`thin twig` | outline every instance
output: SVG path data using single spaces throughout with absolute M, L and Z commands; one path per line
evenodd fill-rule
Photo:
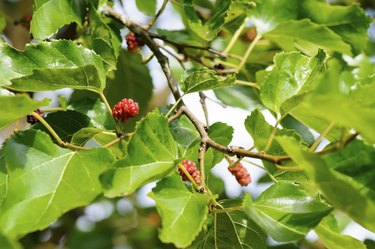
M 209 124 L 209 120 L 207 108 L 206 102 L 206 98 L 207 98 L 205 94 L 203 92 L 199 92 L 200 100 L 201 105 L 203 110 L 206 122 L 206 125 L 208 128 Z
M 180 108 L 176 113 L 168 118 L 168 121 L 169 123 L 181 116 L 183 112 Z
M 198 159 L 200 166 L 200 171 L 201 183 L 204 191 L 207 191 L 208 189 L 206 185 L 205 166 L 204 168 L 205 153 L 207 148 L 207 144 L 206 143 L 202 141 L 200 146 L 199 151 Z
M 184 59 L 179 57 L 179 56 L 173 53 L 164 47 L 161 46 L 160 49 L 161 49 L 170 55 L 177 60 L 180 65 L 182 68 L 183 69 L 185 70 L 186 68 L 184 64 Z
M 164 0 L 162 5 L 158 12 L 157 13 L 150 21 L 147 26 L 147 29 L 150 29 L 154 24 L 158 18 L 163 12 L 164 11 L 166 6 L 168 2 L 168 0 Z
M 313 150 L 314 152 L 317 148 L 321 143 L 323 139 L 331 130 L 334 126 L 335 123 L 333 122 L 331 122 L 327 127 L 319 136 L 314 142 L 309 149 L 309 150 L 313 152 Z

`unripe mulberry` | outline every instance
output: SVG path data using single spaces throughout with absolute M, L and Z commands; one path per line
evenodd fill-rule
M 201 183 L 200 176 L 200 172 L 198 171 L 197 170 L 196 164 L 192 161 L 190 160 L 183 160 L 181 164 L 187 171 L 192 177 L 197 185 Z M 184 171 L 179 168 L 178 167 L 180 175 L 182 176 L 182 180 L 186 181 L 190 181 L 184 172 Z
M 230 166 L 228 166 L 228 170 L 230 171 L 232 175 L 234 175 L 238 183 L 242 186 L 246 186 L 251 183 L 251 179 L 250 175 L 245 167 L 239 162 L 234 167 L 230 167 L 236 162 L 232 161 Z

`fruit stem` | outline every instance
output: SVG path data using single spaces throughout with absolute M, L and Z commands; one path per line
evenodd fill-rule
M 112 109 L 109 104 L 103 92 L 101 91 L 97 93 L 99 94 L 99 95 L 106 107 L 110 114 L 114 119 L 115 123 L 115 131 L 118 136 L 121 136 L 123 133 L 119 125 L 118 124 L 117 120 L 113 117 L 112 113 Z
M 259 90 L 260 90 L 260 88 L 259 84 L 252 82 L 245 81 L 241 80 L 236 80 L 235 83 L 241 85 L 253 87 Z
M 217 213 L 225 213 L 229 212 L 238 211 L 242 210 L 244 208 L 241 206 L 236 206 L 232 207 L 226 208 L 217 209 L 213 209 L 212 212 Z
M 182 99 L 182 95 L 173 105 L 169 110 L 167 114 L 165 116 L 167 119 L 168 117 L 178 105 Z
M 319 136 L 314 142 L 309 149 L 309 150 L 313 152 L 314 151 L 315 151 L 322 141 L 325 136 L 329 133 L 334 126 L 335 123 L 333 122 L 331 122 L 327 127 Z
M 257 34 L 257 35 L 252 42 L 245 53 L 244 57 L 243 58 L 237 68 L 236 68 L 238 72 L 240 71 L 247 61 L 250 55 L 256 44 L 261 38 L 262 36 L 259 34 Z
M 246 21 L 244 21 L 244 22 L 235 33 L 231 39 L 229 43 L 225 49 L 224 48 L 223 53 L 225 53 L 225 54 L 229 52 L 234 45 L 238 38 L 241 34 L 246 25 L 245 26 Z

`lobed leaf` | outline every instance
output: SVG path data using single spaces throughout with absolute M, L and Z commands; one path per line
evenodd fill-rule
M 206 195 L 197 192 L 192 193 L 187 189 L 180 176 L 175 175 L 165 178 L 157 183 L 156 187 L 149 194 L 150 197 L 155 200 L 157 209 L 161 217 L 162 225 L 159 235 L 160 240 L 165 243 L 172 243 L 177 247 L 186 247 L 190 245 L 201 230 L 207 218 L 208 212 L 208 205 L 210 198 Z
M 13 84 L 8 87 L 18 91 L 44 91 L 55 90 L 63 88 L 70 88 L 95 91 L 96 92 L 102 91 L 105 86 L 105 72 L 101 58 L 91 50 L 78 45 L 72 41 L 61 40 L 49 42 L 41 42 L 37 44 L 28 44 L 23 52 L 18 51 L 6 44 L 0 42 L 0 54 L 3 59 L 0 62 L 0 69 L 2 73 L 0 77 L 0 85 L 6 85 Z
M 40 131 L 30 130 L 15 134 L 5 143 L 4 150 L 5 160 L 8 177 L 8 188 L 6 197 L 0 209 L 0 231 L 11 238 L 18 237 L 30 232 L 45 228 L 67 211 L 77 207 L 90 204 L 102 191 L 99 177 L 114 161 L 113 155 L 106 149 L 95 149 L 74 152 L 57 146 L 51 140 L 48 135 Z
M 252 219 L 270 236 L 277 241 L 285 242 L 289 241 L 298 240 L 305 237 L 308 232 L 316 226 L 318 225 L 322 218 L 331 212 L 332 208 L 326 204 L 312 198 L 296 184 L 283 182 L 278 182 L 265 191 L 254 201 L 252 201 L 249 195 L 245 197 L 244 204 L 245 213 Z
M 142 120 L 137 125 L 136 130 L 128 142 L 127 151 L 127 156 L 123 159 L 116 162 L 113 168 L 103 176 L 103 183 L 105 187 L 105 195 L 108 197 L 113 197 L 131 194 L 140 187 L 150 182 L 160 179 L 175 169 L 175 161 L 178 157 L 178 150 L 168 127 L 168 123 L 167 118 L 155 111 L 150 113 Z
M 235 83 L 235 75 L 221 76 L 217 75 L 216 71 L 205 68 L 193 68 L 186 71 L 185 72 L 181 79 L 180 84 L 181 89 L 185 94 L 202 91 L 215 89 L 229 86 L 233 86 Z

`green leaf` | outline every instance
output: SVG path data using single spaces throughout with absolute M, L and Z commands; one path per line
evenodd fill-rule
M 314 136 L 313 135 L 309 129 L 302 123 L 290 115 L 287 115 L 282 119 L 281 124 L 282 126 L 287 129 L 292 129 L 296 131 L 303 139 L 309 146 L 313 144 L 315 140 Z
M 318 87 L 312 94 L 304 106 L 304 112 L 327 121 L 332 121 L 345 126 L 352 127 L 358 131 L 363 137 L 372 143 L 375 143 L 375 131 L 372 126 L 375 122 L 375 102 L 373 97 L 375 92 L 375 82 L 363 86 L 359 86 L 355 88 L 348 93 L 342 92 L 342 83 L 339 72 L 332 68 L 330 71 L 320 77 L 318 81 Z
M 155 0 L 146 0 L 148 1 L 140 0 L 135 0 L 137 8 L 145 14 L 151 16 L 155 14 L 156 10 L 157 1 Z
M 0 32 L 4 32 L 2 31 L 5 29 L 7 22 L 6 24 L 6 19 L 3 14 L 0 14 Z
M 83 128 L 76 132 L 71 139 L 71 143 L 78 145 L 83 146 L 90 141 L 90 146 L 93 147 L 99 146 L 103 146 L 117 139 L 117 135 L 114 133 L 91 127 Z M 116 143 L 109 147 L 113 154 L 119 158 L 123 158 L 126 154 L 127 143 L 123 138 L 121 141 Z
M 328 249 L 344 249 L 348 248 L 365 249 L 367 248 L 362 242 L 348 235 L 344 235 L 339 233 L 341 232 L 336 229 L 337 225 L 337 222 L 334 216 L 331 214 L 325 217 L 319 224 L 315 229 L 315 231 L 319 237 L 320 241 L 321 239 Z
M 56 0 L 34 0 L 34 7 L 33 16 L 31 22 L 31 32 L 34 38 L 38 40 L 43 40 L 50 37 L 57 32 L 59 28 L 63 27 L 64 25 L 69 24 L 75 22 L 80 26 L 83 18 L 86 5 L 86 1 Z
M 226 76 L 221 76 L 217 75 L 216 71 L 205 68 L 193 68 L 186 71 L 182 77 L 180 83 L 181 89 L 185 94 L 202 91 L 215 89 L 229 86 L 233 86 L 235 83 L 235 76 L 234 74 Z
M 6 237 L 2 235 L 0 235 L 0 248 L 3 249 L 21 249 L 22 247 L 18 242 L 11 240 Z
M 32 112 L 42 106 L 46 106 L 49 104 L 49 100 L 45 99 L 41 101 L 34 100 L 26 95 L 17 95 L 13 96 L 0 96 L 0 101 L 1 105 L 0 112 L 0 129 L 8 125 L 14 121 L 22 117 L 26 117 L 26 115 Z
M 266 78 L 264 82 L 261 86 L 260 96 L 264 105 L 275 112 L 280 112 L 281 106 L 287 100 L 297 95 L 300 95 L 311 90 L 314 81 L 322 67 L 326 56 L 323 51 L 320 51 L 315 57 L 311 58 L 307 57 L 298 52 L 282 53 L 277 54 L 274 59 L 274 66 L 272 70 Z
M 204 24 L 202 22 L 198 16 L 195 11 L 194 6 L 193 0 L 184 0 L 184 5 L 183 7 L 186 18 L 187 18 L 189 27 L 193 32 L 206 41 L 210 41 L 214 39 L 217 35 L 224 23 L 229 11 L 232 1 L 232 0 L 221 1 L 217 1 L 214 8 L 212 15 Z
M 263 106 L 259 99 L 259 95 L 257 91 L 252 88 L 247 86 L 236 85 L 231 87 L 215 89 L 214 92 L 216 97 L 222 102 L 226 105 L 240 108 L 249 111 L 251 111 L 256 108 L 260 108 Z
M 0 149 L 0 208 L 2 204 L 2 203 L 6 196 L 8 185 L 8 176 L 5 164 L 4 154 L 2 149 Z
M 201 230 L 207 218 L 208 210 L 208 205 L 210 198 L 206 195 L 199 193 L 193 193 L 189 191 L 181 180 L 181 176 L 175 175 L 162 179 L 149 194 L 150 197 L 155 200 L 157 209 L 162 221 L 162 227 L 159 234 L 160 240 L 165 243 L 172 243 L 177 247 L 186 247 L 190 245 Z
M 75 152 L 61 148 L 52 143 L 48 135 L 40 131 L 29 130 L 25 132 L 20 132 L 13 136 L 5 143 L 4 150 L 5 159 L 8 176 L 8 189 L 6 198 L 0 209 L 0 225 L 2 233 L 12 238 L 20 236 L 46 227 L 64 213 L 73 208 L 90 204 L 102 191 L 99 177 L 114 161 L 113 155 L 106 149 L 95 149 Z
M 114 129 L 115 125 L 115 122 L 112 115 L 108 110 L 103 102 L 102 102 L 97 98 L 71 98 L 68 108 L 74 110 L 87 116 L 90 120 L 90 125 L 102 129 Z
M 60 137 L 63 141 L 70 142 L 73 135 L 75 133 L 81 129 L 90 126 L 90 118 L 85 115 L 81 113 L 74 111 L 69 110 L 67 111 L 60 111 L 48 114 L 45 119 Z M 43 132 L 49 133 L 48 129 L 41 123 L 37 123 L 31 128 L 45 131 Z M 55 141 L 53 137 L 51 135 L 51 139 Z
M 198 249 L 208 249 L 212 248 L 221 249 L 242 249 L 246 248 L 263 249 L 267 249 L 267 239 L 266 235 L 256 223 L 247 217 L 247 215 L 242 211 L 230 211 L 232 212 L 216 213 L 214 214 L 216 223 L 209 227 L 202 238 L 200 238 Z M 224 208 L 228 208 L 236 206 L 241 206 L 241 200 L 231 199 L 233 200 L 225 200 L 221 201 Z
M 211 125 L 210 126 L 208 132 L 209 137 L 219 144 L 226 146 L 230 145 L 229 144 L 232 140 L 234 131 L 233 127 L 221 122 L 217 122 Z M 207 149 L 212 150 L 213 156 L 212 166 L 214 166 L 224 159 L 224 154 L 212 148 Z
M 189 119 L 185 116 L 182 116 L 178 119 L 177 119 L 170 123 L 170 130 L 173 137 L 178 146 L 180 158 L 193 160 L 198 157 L 198 151 L 201 139 L 199 134 L 195 127 Z
M 149 70 L 146 65 L 142 63 L 142 56 L 138 54 L 131 53 L 125 50 L 122 50 L 118 59 L 117 70 L 114 74 L 114 78 L 108 79 L 107 86 L 105 90 L 105 94 L 110 104 L 113 105 L 125 97 L 127 98 L 131 98 L 136 101 L 137 101 L 140 107 L 140 112 L 145 111 L 151 98 L 153 91 L 153 85 Z
M 162 178 L 176 168 L 175 161 L 178 157 L 177 147 L 169 130 L 167 118 L 155 111 L 150 113 L 142 120 L 138 124 L 135 132 L 130 139 L 127 148 L 127 156 L 123 159 L 115 163 L 114 168 L 105 174 L 103 178 L 103 183 L 106 189 L 105 195 L 109 197 L 128 195 L 132 193 L 140 187 L 148 183 Z
M 270 32 L 265 35 L 266 38 L 276 43 L 285 50 L 291 51 L 296 49 L 296 48 L 309 55 L 315 54 L 320 49 L 324 49 L 331 52 L 339 52 L 345 54 L 351 55 L 351 48 L 349 44 L 345 43 L 341 37 L 324 25 L 317 24 L 308 19 L 304 19 L 300 20 L 291 20 L 280 25 Z
M 90 19 L 90 41 L 92 48 L 103 60 L 106 63 L 109 70 L 115 70 L 116 68 L 117 59 L 120 53 L 122 39 L 119 33 L 114 30 L 107 24 L 106 24 L 101 16 L 101 13 L 98 13 L 96 9 L 91 4 L 89 17 Z
M 245 213 L 252 219 L 269 235 L 277 241 L 285 242 L 289 241 L 298 240 L 304 238 L 308 232 L 318 224 L 322 218 L 331 212 L 332 208 L 326 204 L 312 198 L 305 193 L 297 184 L 278 182 L 265 191 L 254 201 L 252 201 L 249 195 L 245 197 L 244 203 Z
M 375 231 L 375 218 L 373 214 L 375 211 L 375 187 L 374 182 L 375 172 L 372 166 L 375 159 L 375 150 L 372 146 L 366 145 L 360 141 L 355 141 L 350 143 L 342 150 L 328 155 L 323 158 L 309 152 L 300 150 L 293 140 L 287 137 L 279 137 L 277 139 L 295 162 L 302 166 L 309 177 L 319 187 L 322 194 L 330 204 L 346 213 L 355 221 L 370 230 Z M 345 195 L 339 194 L 344 192 Z
M 0 62 L 0 69 L 2 73 L 0 77 L 0 85 L 7 85 L 12 84 L 9 88 L 20 91 L 43 91 L 54 90 L 64 88 L 70 88 L 95 91 L 98 92 L 104 89 L 105 85 L 105 72 L 101 58 L 92 51 L 79 45 L 72 41 L 60 40 L 49 42 L 41 42 L 37 44 L 28 44 L 23 52 L 18 51 L 6 44 L 0 42 L 0 54 L 2 58 Z
M 357 53 L 364 48 L 368 40 L 368 36 L 367 32 L 371 19 L 358 4 L 353 4 L 348 6 L 330 5 L 323 1 L 322 2 L 313 0 L 303 0 L 301 6 L 301 15 L 306 18 L 310 19 L 316 23 L 325 25 L 336 33 L 341 36 L 343 40 L 352 46 L 354 53 Z
M 256 6 L 249 11 L 249 18 L 256 28 L 258 33 L 263 35 L 271 31 L 279 25 L 289 20 L 293 20 L 297 18 L 298 14 L 299 6 L 299 0 L 255 0 Z

